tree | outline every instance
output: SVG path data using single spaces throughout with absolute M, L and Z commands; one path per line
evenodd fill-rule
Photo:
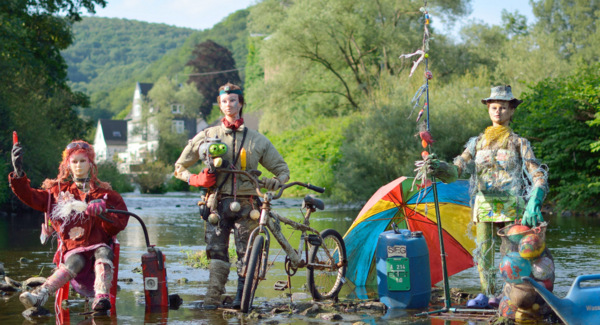
M 27 152 L 24 163 L 27 174 L 34 184 L 38 184 L 46 177 L 51 177 L 55 174 L 60 155 L 66 143 L 73 139 L 83 138 L 91 125 L 78 118 L 75 108 L 88 105 L 89 101 L 85 95 L 72 92 L 66 82 L 66 65 L 59 52 L 72 43 L 71 24 L 81 19 L 79 9 L 84 8 L 93 13 L 95 5 L 105 6 L 105 0 L 34 0 L 30 1 L 8 0 L 0 2 L 0 100 L 1 125 L 0 140 L 0 152 L 6 165 L 10 167 L 11 131 L 16 129 L 19 133 L 19 138 Z M 0 189 L 0 203 L 5 203 L 8 196 L 6 186 Z M 56 16 L 59 12 L 66 15 L 64 17 Z
M 524 102 L 515 112 L 514 121 L 515 131 L 532 142 L 537 157 L 549 166 L 550 199 L 556 201 L 558 208 L 579 211 L 597 211 L 597 207 L 600 202 L 600 153 L 592 146 L 600 137 L 600 128 L 593 122 L 600 113 L 600 63 L 589 67 L 581 68 L 572 75 L 564 78 L 553 78 L 544 80 L 536 84 L 523 96 Z
M 205 118 L 210 114 L 215 99 L 218 95 L 217 89 L 222 85 L 228 82 L 240 85 L 241 81 L 231 52 L 226 48 L 218 44 L 211 40 L 206 41 L 198 44 L 194 50 L 192 58 L 188 61 L 187 65 L 192 67 L 193 71 L 189 78 L 188 83 L 194 83 L 198 90 L 204 98 L 200 105 L 200 111 Z
M 596 1 L 582 0 L 540 0 L 536 1 L 529 1 L 532 5 L 534 15 L 539 19 L 535 27 L 540 34 L 549 34 L 556 42 L 557 46 L 557 51 L 565 58 L 573 58 L 581 59 L 587 63 L 594 63 L 599 61 L 600 57 L 600 27 L 597 22 L 600 17 L 600 3 Z
M 194 119 L 198 117 L 198 113 L 195 109 L 198 103 L 203 101 L 203 97 L 192 84 L 177 84 L 165 77 L 161 77 L 154 85 L 148 94 L 150 101 L 144 108 L 144 115 L 149 123 L 153 123 L 159 135 L 159 145 L 156 155 L 158 160 L 163 162 L 167 165 L 173 165 L 184 147 L 188 138 L 188 133 L 186 129 L 183 133 L 179 133 L 174 128 L 174 120 L 179 119 Z M 175 108 L 180 110 L 176 113 L 173 113 Z
M 422 39 L 423 14 L 419 10 L 419 5 L 413 2 L 385 0 L 374 1 L 366 0 L 335 0 L 299 1 L 265 0 L 251 9 L 249 28 L 252 33 L 268 35 L 260 48 L 265 74 L 265 85 L 252 90 L 250 102 L 265 109 L 265 123 L 271 130 L 297 127 L 308 121 L 304 116 L 337 116 L 359 111 L 362 100 L 372 100 L 371 96 L 378 87 L 378 81 L 382 75 L 396 75 L 407 67 L 397 58 L 400 54 L 412 52 L 421 47 Z M 468 1 L 452 1 L 435 1 L 430 9 L 453 18 L 466 13 Z M 282 115 L 290 116 L 284 121 L 278 119 Z

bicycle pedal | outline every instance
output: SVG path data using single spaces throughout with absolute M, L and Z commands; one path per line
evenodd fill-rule
M 313 234 L 309 234 L 308 237 L 308 241 L 311 245 L 315 246 L 319 246 L 323 243 L 322 242 L 321 238 L 317 235 Z
M 289 282 L 287 281 L 278 280 L 274 285 L 274 289 L 280 291 L 282 291 L 288 288 L 289 288 Z

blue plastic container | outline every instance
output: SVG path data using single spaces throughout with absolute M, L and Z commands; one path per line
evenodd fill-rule
M 416 309 L 428 307 L 431 295 L 431 284 L 428 248 L 421 231 L 412 232 L 406 229 L 397 229 L 384 232 L 379 235 L 376 251 L 376 263 L 378 290 L 380 301 L 390 308 Z

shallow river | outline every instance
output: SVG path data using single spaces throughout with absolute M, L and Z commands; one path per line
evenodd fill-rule
M 251 323 L 274 324 L 315 324 L 332 322 L 299 316 L 258 320 L 245 320 L 235 316 L 229 317 L 218 311 L 203 311 L 195 307 L 205 294 L 208 271 L 204 269 L 195 269 L 184 264 L 186 252 L 204 250 L 204 225 L 197 213 L 197 198 L 184 194 L 171 193 L 160 196 L 125 194 L 124 198 L 129 209 L 143 219 L 149 232 L 150 242 L 160 248 L 166 256 L 169 294 L 177 294 L 184 300 L 178 310 L 171 310 L 163 314 L 145 314 L 144 298 L 135 300 L 143 292 L 142 275 L 133 271 L 141 265 L 141 257 L 145 252 L 145 240 L 141 225 L 131 217 L 128 227 L 118 237 L 121 244 L 119 271 L 119 279 L 133 279 L 133 282 L 119 281 L 120 290 L 117 298 L 116 317 L 91 320 L 90 316 L 78 315 L 83 309 L 81 302 L 71 307 L 70 324 L 77 324 L 166 324 L 244 324 Z M 600 273 L 600 220 L 587 218 L 570 218 L 550 216 L 545 216 L 549 223 L 546 240 L 548 246 L 555 258 L 556 270 L 555 294 L 561 298 L 565 295 L 577 275 Z M 36 275 L 48 276 L 53 266 L 51 262 L 56 246 L 40 245 L 39 238 L 40 215 L 14 216 L 0 218 L 0 261 L 9 277 L 21 281 Z M 291 301 L 282 292 L 273 290 L 273 284 L 278 280 L 287 280 L 283 265 L 284 253 L 280 251 L 279 245 L 272 240 L 270 258 L 277 261 L 269 271 L 267 280 L 260 283 L 253 305 L 277 301 L 284 303 Z M 319 211 L 311 216 L 311 227 L 321 230 L 331 227 L 344 234 L 358 213 L 357 209 L 334 207 L 326 207 L 326 211 Z M 23 310 L 17 294 L 0 297 L 0 324 L 31 324 L 20 314 Z M 335 323 L 341 324 L 362 321 L 372 324 L 403 323 L 416 323 L 407 313 L 398 315 L 374 316 L 357 314 L 349 315 L 344 314 L 344 319 Z M 450 277 L 450 285 L 475 294 L 478 289 L 478 277 L 475 267 Z M 302 215 L 299 209 L 301 200 L 285 199 L 273 207 L 282 215 L 299 221 Z M 311 300 L 303 286 L 306 282 L 305 272 L 301 269 L 292 279 L 292 297 L 302 300 Z M 228 294 L 235 295 L 237 274 L 232 268 L 226 288 Z M 355 298 L 357 292 L 347 284 L 339 295 L 341 300 Z M 55 317 L 40 319 L 39 324 L 55 324 Z M 289 240 L 294 247 L 298 246 L 298 232 Z M 29 263 L 18 263 L 21 256 L 33 261 Z M 52 297 L 45 307 L 51 310 L 54 302 Z M 430 319 L 421 319 L 418 324 L 431 324 Z M 284 226 L 284 232 L 288 238 L 292 230 Z

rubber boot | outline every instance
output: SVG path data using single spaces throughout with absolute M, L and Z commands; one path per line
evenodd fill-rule
M 221 304 L 221 295 L 225 293 L 225 285 L 227 281 L 230 268 L 230 263 L 220 260 L 212 259 L 209 266 L 209 281 L 207 291 L 204 302 L 202 306 L 203 309 L 214 309 L 218 308 Z
M 234 299 L 231 304 L 231 308 L 236 309 L 240 309 L 241 305 L 242 294 L 243 292 L 245 281 L 245 277 L 239 277 L 238 279 L 238 283 L 236 295 Z
M 94 285 L 95 296 L 92 305 L 92 310 L 97 311 L 105 311 L 110 309 L 111 305 L 109 297 L 109 293 L 112 285 L 113 275 L 113 264 L 111 260 L 105 259 L 97 259 L 94 265 L 95 278 Z
M 47 301 L 50 294 L 54 294 L 54 293 L 77 275 L 72 272 L 63 264 L 61 264 L 57 270 L 48 278 L 44 284 L 37 289 L 31 292 L 25 292 L 20 295 L 19 298 L 23 305 L 27 308 L 43 306 Z

